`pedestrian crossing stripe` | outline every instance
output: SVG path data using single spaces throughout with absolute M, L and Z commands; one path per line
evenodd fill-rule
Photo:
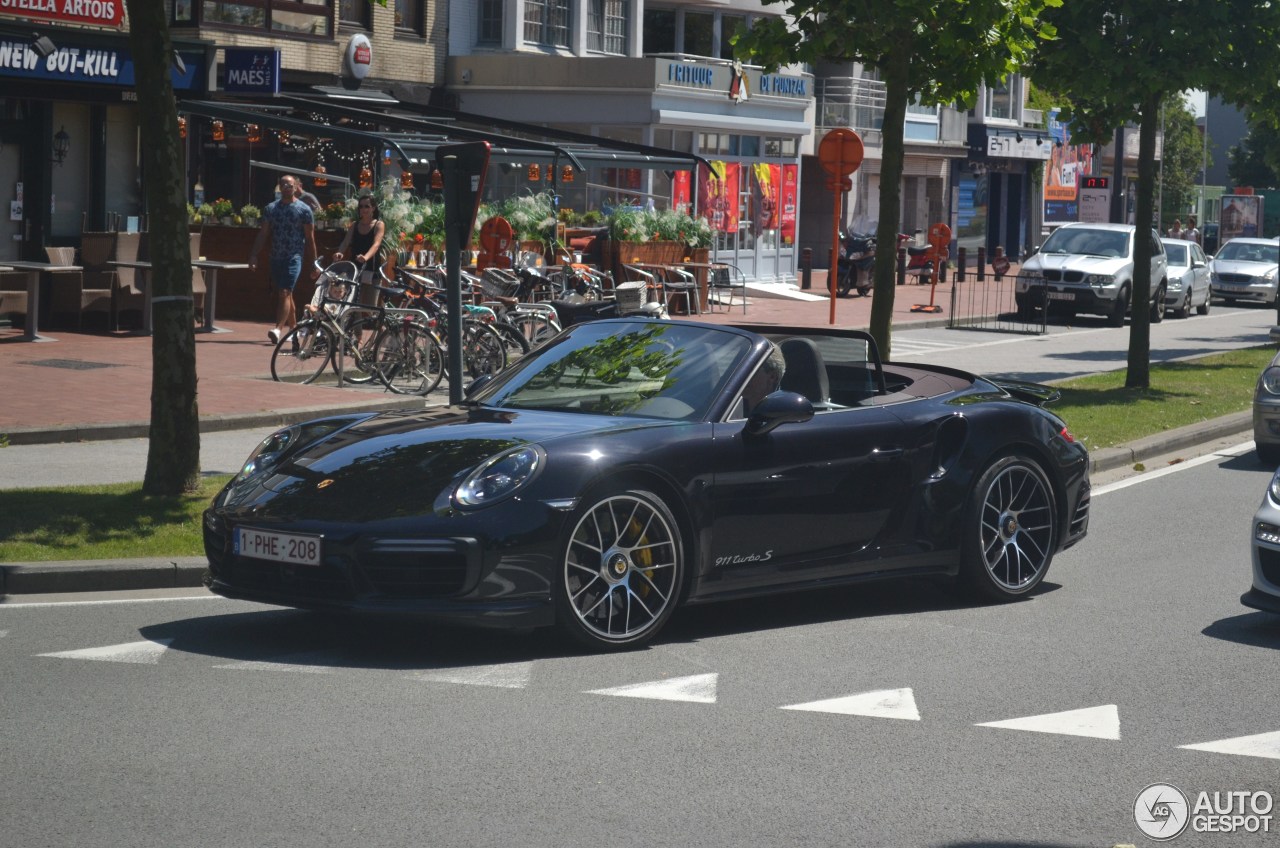
M 1101 706 L 978 724 L 977 726 L 1118 740 L 1120 739 L 1120 729 L 1117 705 Z
M 40 654 L 39 656 L 47 657 L 140 664 L 157 664 L 172 642 L 172 638 L 134 642 L 101 647 Z
M 626 697 L 701 703 L 715 703 L 718 674 L 712 673 L 661 680 L 590 691 L 586 694 L 595 694 Z
M 333 669 L 318 662 L 308 662 L 308 658 L 326 659 L 330 656 L 327 652 L 308 652 L 301 654 L 292 654 L 265 660 L 250 660 L 214 665 L 216 669 L 274 671 L 306 673 L 332 673 Z
M 1207 742 L 1178 746 L 1180 748 L 1191 750 L 1275 759 L 1280 759 L 1280 732 L 1266 733 Z
M 852 695 L 781 707 L 781 709 L 818 712 L 920 721 L 921 717 L 911 688 L 900 688 L 873 691 Z
M 533 663 L 529 662 L 512 663 L 450 668 L 416 672 L 408 676 L 408 679 L 431 682 L 436 682 L 504 688 L 526 688 L 531 680 Z

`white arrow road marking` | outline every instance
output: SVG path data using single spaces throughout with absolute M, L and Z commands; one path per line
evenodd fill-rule
M 979 724 L 979 726 L 1119 740 L 1120 732 L 1118 709 L 1115 704 Z
M 140 664 L 157 664 L 173 640 L 169 639 L 159 639 L 93 648 L 47 653 L 37 656 Z
M 1228 739 L 1211 742 L 1177 746 L 1184 749 L 1275 759 L 1280 759 L 1280 731 Z
M 853 695 L 781 707 L 781 709 L 808 711 L 919 721 L 921 717 L 915 701 L 912 689 L 907 688 L 872 691 Z
M 409 675 L 408 679 L 424 681 L 518 689 L 527 687 L 530 681 L 533 665 L 531 661 L 514 663 L 453 668 L 429 671 L 420 671 Z
M 308 661 L 313 657 L 318 660 L 329 656 L 322 652 L 307 652 L 285 655 L 271 660 L 255 661 L 245 661 L 214 665 L 216 669 L 254 670 L 311 673 L 332 673 L 334 669 L 319 662 Z
M 710 673 L 603 689 L 591 690 L 586 694 L 594 694 L 675 701 L 684 701 L 700 703 L 716 703 L 717 673 Z

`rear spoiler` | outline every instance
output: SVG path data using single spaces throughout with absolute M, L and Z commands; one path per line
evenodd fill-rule
M 1017 399 L 1043 407 L 1060 399 L 1061 393 L 1057 388 L 1036 383 L 1015 380 L 991 379 L 991 382 Z

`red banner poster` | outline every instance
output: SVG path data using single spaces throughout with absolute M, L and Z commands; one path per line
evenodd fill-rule
M 777 164 L 756 163 L 752 167 L 759 190 L 760 199 L 756 217 L 757 229 L 761 231 L 778 229 L 780 220 L 779 209 L 779 197 L 781 166 Z
M 691 171 L 676 171 L 673 176 L 672 183 L 672 208 L 678 211 L 688 213 L 691 206 Z
M 796 225 L 796 202 L 798 187 L 798 166 L 794 164 L 786 164 L 781 167 L 782 175 L 780 191 L 780 197 L 781 217 L 780 215 L 782 245 L 794 245 Z
M 11 16 L 49 21 L 58 23 L 85 24 L 120 28 L 123 24 L 125 7 L 124 0 L 70 0 L 60 3 L 56 0 L 0 0 L 0 19 Z
M 727 163 L 721 160 L 711 161 L 711 171 L 704 166 L 699 167 L 699 198 L 701 215 L 709 220 L 712 230 L 726 232 L 736 232 L 738 227 L 739 214 L 739 196 L 738 192 L 740 163 Z

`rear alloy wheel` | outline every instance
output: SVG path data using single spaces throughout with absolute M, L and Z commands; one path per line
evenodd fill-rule
M 1127 289 L 1122 289 L 1119 293 L 1107 318 L 1107 323 L 1113 327 L 1123 327 L 1128 307 L 1129 294 Z
M 986 596 L 1000 600 L 1014 599 L 1030 593 L 1043 579 L 1053 558 L 1058 536 L 1058 514 L 1054 494 L 1046 476 L 1035 460 L 1017 456 L 1005 456 L 993 463 L 981 476 L 971 495 L 965 519 L 969 524 L 962 564 L 962 574 L 973 587 Z
M 1150 323 L 1160 323 L 1163 321 L 1165 310 L 1166 286 L 1162 283 L 1157 290 L 1155 299 L 1152 301 L 1150 309 Z
M 1206 291 L 1204 302 L 1196 308 L 1197 314 L 1202 316 L 1210 314 L 1211 295 Z
M 561 627 L 577 640 L 596 650 L 636 647 L 650 640 L 666 622 L 676 606 L 684 572 L 684 554 L 677 523 L 669 509 L 654 493 L 630 489 L 591 500 L 577 511 L 564 552 L 556 593 L 557 620 Z
M 1184 319 L 1188 317 L 1191 309 L 1191 291 L 1188 289 L 1185 294 L 1182 301 L 1178 307 L 1173 310 L 1174 317 L 1180 319 Z

